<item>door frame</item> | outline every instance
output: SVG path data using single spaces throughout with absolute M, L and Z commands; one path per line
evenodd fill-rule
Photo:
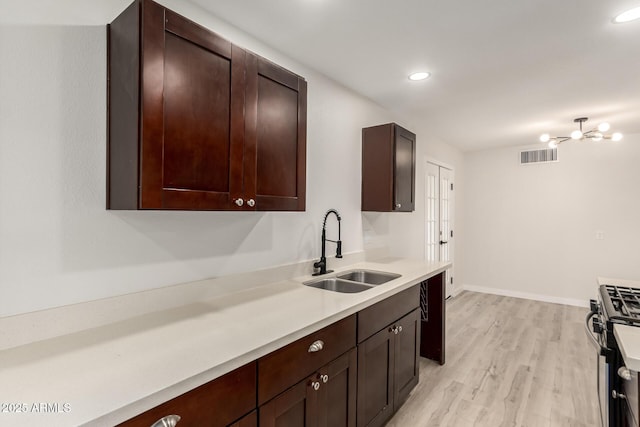
M 452 165 L 429 156 L 425 156 L 424 167 L 425 165 L 424 182 L 424 211 L 423 224 L 426 224 L 428 212 L 427 205 L 427 193 L 428 189 L 427 182 L 427 173 L 429 163 L 436 166 L 447 169 L 451 171 L 452 182 L 455 183 L 455 169 Z M 454 277 L 455 267 L 454 261 L 455 257 L 455 234 L 450 247 L 450 258 L 452 265 L 449 269 L 449 277 Z M 455 230 L 455 191 L 451 196 L 451 201 L 453 214 L 450 219 L 451 230 Z M 424 233 L 423 256 L 426 260 L 427 250 L 426 246 L 428 242 L 427 234 L 428 230 L 425 225 Z M 451 286 L 451 296 L 457 295 L 458 291 L 455 281 Z M 438 186 L 441 184 L 438 181 Z

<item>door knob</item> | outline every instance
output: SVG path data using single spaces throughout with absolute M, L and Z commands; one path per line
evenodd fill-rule
M 241 198 L 235 199 L 235 203 L 238 207 L 242 207 L 244 204 L 244 200 Z
M 255 201 L 254 199 L 250 199 L 247 201 L 247 205 L 250 207 L 254 207 L 255 205 Z

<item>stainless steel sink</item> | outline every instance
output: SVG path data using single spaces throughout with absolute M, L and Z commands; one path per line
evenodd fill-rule
M 304 282 L 304 285 L 317 288 L 343 293 L 358 293 L 370 289 L 374 286 L 388 282 L 401 276 L 401 274 L 361 269 L 351 270 L 341 273 L 334 277 L 330 277 Z
M 399 274 L 384 272 L 368 270 L 351 270 L 337 275 L 337 278 L 340 279 L 347 280 L 355 282 L 364 283 L 370 285 L 379 285 L 400 277 L 401 275 Z
M 343 293 L 356 293 L 364 291 L 371 288 L 371 286 L 366 285 L 363 283 L 357 283 L 352 281 L 342 280 L 334 277 L 332 278 L 327 278 L 306 282 L 304 282 L 304 285 L 317 288 L 322 289 Z

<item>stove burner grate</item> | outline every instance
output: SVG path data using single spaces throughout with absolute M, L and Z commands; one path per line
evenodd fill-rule
M 605 285 L 608 296 L 616 313 L 611 313 L 612 315 L 628 317 L 632 319 L 636 319 L 640 320 L 640 289 L 611 285 Z

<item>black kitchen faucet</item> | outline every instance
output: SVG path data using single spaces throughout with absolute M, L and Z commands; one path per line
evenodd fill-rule
M 334 270 L 327 270 L 327 264 L 325 248 L 326 244 L 326 241 L 336 243 L 337 246 L 336 251 L 336 258 L 342 258 L 342 245 L 340 233 L 340 226 L 341 218 L 337 210 L 333 209 L 329 209 L 326 213 L 324 218 L 322 231 L 321 244 L 321 256 L 320 260 L 314 263 L 313 267 L 320 270 L 313 274 L 315 276 L 329 273 Z M 331 213 L 335 214 L 338 222 L 338 240 L 332 240 L 326 239 L 326 224 L 328 217 Z

